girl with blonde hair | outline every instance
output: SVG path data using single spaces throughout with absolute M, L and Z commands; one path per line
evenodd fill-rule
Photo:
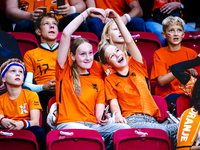
M 108 122 L 109 118 L 106 114 L 106 120 L 102 119 L 103 112 L 105 107 L 105 94 L 104 83 L 102 79 L 97 76 L 92 75 L 88 70 L 90 69 L 93 63 L 93 49 L 91 44 L 86 40 L 82 38 L 78 38 L 73 41 L 71 45 L 70 52 L 70 58 L 73 62 L 71 66 L 69 60 L 68 55 L 71 39 L 71 35 L 90 14 L 96 13 L 100 14 L 104 18 L 106 17 L 106 13 L 103 9 L 93 8 L 89 8 L 83 12 L 72 21 L 64 30 L 61 38 L 57 56 L 56 69 L 56 96 L 57 108 L 56 125 L 56 129 L 93 129 L 99 132 L 105 139 L 110 141 L 109 142 L 105 149 L 112 149 L 112 138 L 115 131 L 126 128 L 131 128 L 125 124 L 113 124 Z

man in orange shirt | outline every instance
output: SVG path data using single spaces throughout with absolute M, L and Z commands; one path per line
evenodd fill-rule
M 109 8 L 112 9 L 118 13 L 118 15 L 120 15 L 122 20 L 127 27 L 129 31 L 146 31 L 145 26 L 144 20 L 141 18 L 143 15 L 143 11 L 140 5 L 139 0 L 124 0 L 126 1 L 118 0 L 113 1 L 109 0 L 100 1 L 98 0 L 86 0 L 86 6 L 89 7 L 95 7 L 105 9 Z M 90 28 L 91 32 L 95 33 L 99 39 L 100 40 L 104 25 L 102 22 L 102 18 L 101 17 L 97 15 L 90 16 L 93 17 L 88 23 L 88 24 Z
M 57 1 L 55 0 L 6 0 L 6 13 L 7 17 L 17 23 L 15 29 L 16 32 L 30 32 L 34 34 L 35 34 L 34 27 L 34 23 L 40 15 L 42 13 L 49 13 L 57 15 L 60 21 L 59 31 L 61 32 L 68 23 L 76 17 L 79 13 L 83 12 L 86 8 L 85 4 L 83 0 L 65 0 L 65 5 L 60 5 L 57 10 Z M 87 24 L 82 24 L 80 28 L 77 30 L 82 31 L 89 31 Z M 37 9 L 40 7 L 46 7 L 46 12 L 40 9 Z
M 172 102 L 175 103 L 177 98 L 186 92 L 179 88 L 180 83 L 170 71 L 170 66 L 179 62 L 180 62 L 196 58 L 197 57 L 197 53 L 193 50 L 192 49 L 181 46 L 181 42 L 183 37 L 184 37 L 184 23 L 182 19 L 178 17 L 174 17 L 170 16 L 163 20 L 163 30 L 162 34 L 164 38 L 166 38 L 168 42 L 168 46 L 166 47 L 161 48 L 154 53 L 154 63 L 152 69 L 151 76 L 151 80 L 156 80 L 158 84 L 155 90 L 155 94 L 163 97 L 167 100 L 168 104 Z M 197 76 L 198 74 L 195 69 L 191 68 L 188 70 L 192 76 Z

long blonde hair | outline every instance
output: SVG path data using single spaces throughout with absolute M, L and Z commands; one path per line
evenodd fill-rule
M 81 86 L 79 76 L 80 75 L 75 61 L 74 60 L 71 66 L 72 76 L 73 83 L 73 87 L 74 91 L 78 98 L 79 96 L 80 98 L 81 92 L 82 94 L 81 90 Z M 74 56 L 76 53 L 77 48 L 82 44 L 86 42 L 89 43 L 90 43 L 89 40 L 88 40 L 84 38 L 76 38 L 72 43 L 70 49 L 70 51 Z
M 110 44 L 114 45 L 113 40 L 112 42 L 112 38 L 108 39 L 107 38 L 108 33 L 110 29 L 115 22 L 114 20 L 109 20 L 111 21 L 107 22 L 103 29 L 102 36 L 101 35 L 101 40 L 98 45 L 98 52 L 99 50 L 99 53 L 102 48 L 103 47 L 108 44 Z M 124 42 L 122 51 L 126 52 L 126 46 L 125 42 Z

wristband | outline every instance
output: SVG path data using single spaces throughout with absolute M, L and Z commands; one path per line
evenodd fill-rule
M 0 125 L 3 125 L 1 123 L 2 121 L 5 117 L 2 117 L 0 120 Z
M 131 19 L 130 15 L 126 13 L 127 14 L 124 14 L 128 21 L 129 23 L 131 20 Z
M 30 122 L 27 120 L 24 119 L 20 120 L 24 123 L 24 127 L 25 129 L 29 127 L 30 127 Z
M 86 10 L 86 11 L 88 15 L 89 17 L 90 15 L 87 9 Z
M 73 6 L 71 6 L 74 14 L 75 12 L 76 14 L 76 8 Z

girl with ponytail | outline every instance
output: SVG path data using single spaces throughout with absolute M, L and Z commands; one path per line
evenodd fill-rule
M 93 13 L 101 15 L 104 21 L 107 15 L 103 9 L 93 8 L 89 8 L 83 12 L 72 21 L 63 31 L 58 50 L 56 66 L 56 96 L 57 108 L 56 125 L 56 129 L 93 129 L 98 131 L 105 139 L 109 141 L 105 149 L 112 149 L 112 141 L 113 133 L 119 129 L 130 128 L 127 124 L 114 124 L 108 122 L 109 118 L 107 114 L 105 121 L 102 118 L 105 106 L 105 96 L 104 83 L 102 79 L 97 76 L 92 75 L 89 71 L 93 63 L 93 50 L 92 46 L 89 41 L 83 38 L 78 38 L 74 40 L 70 46 L 71 39 L 71 35 L 88 16 Z M 70 59 L 69 58 L 69 47 L 70 47 Z M 72 64 L 69 60 L 73 61 Z

